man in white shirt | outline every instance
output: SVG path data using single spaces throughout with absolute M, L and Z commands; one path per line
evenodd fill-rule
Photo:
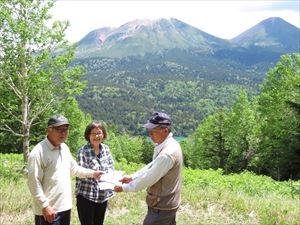
M 79 166 L 73 159 L 68 146 L 64 142 L 67 138 L 68 134 L 69 122 L 63 115 L 55 115 L 48 120 L 47 137 L 33 148 L 29 155 L 28 162 L 28 186 L 33 198 L 33 209 L 35 216 L 35 225 L 47 225 L 51 224 L 56 225 L 69 225 L 72 205 L 72 199 L 71 174 L 84 178 L 85 177 L 93 177 L 96 179 L 100 179 L 102 172 L 88 169 Z
M 124 176 L 121 181 L 123 182 L 122 186 L 115 186 L 114 190 L 117 192 L 135 192 L 147 188 L 147 195 L 146 200 L 148 207 L 148 211 L 143 223 L 143 225 L 176 225 L 176 213 L 179 206 L 181 198 L 180 199 L 183 159 L 181 148 L 178 142 L 173 138 L 173 134 L 171 132 L 171 119 L 166 113 L 160 112 L 153 113 L 151 118 L 143 127 L 147 128 L 150 136 L 155 145 L 153 157 L 153 161 L 148 164 L 137 172 L 130 176 Z

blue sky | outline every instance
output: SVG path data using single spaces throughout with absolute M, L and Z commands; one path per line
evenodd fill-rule
M 72 42 L 78 41 L 85 36 L 88 32 L 101 27 L 117 27 L 123 24 L 136 19 L 146 19 L 175 18 L 180 20 L 219 38 L 230 39 L 236 36 L 265 19 L 272 17 L 280 17 L 300 29 L 299 0 L 293 0 L 277 1 L 265 0 L 237 1 L 197 0 L 190 1 L 188 0 L 135 0 L 136 1 L 123 0 L 57 0 L 51 12 L 54 20 L 68 20 L 71 24 L 66 33 L 68 39 Z
M 264 8 L 268 10 L 289 10 L 297 12 L 299 12 L 300 8 L 299 7 L 299 1 L 295 0 L 287 0 L 285 1 L 280 1 L 274 2 L 271 4 L 266 5 L 266 6 L 262 8 Z

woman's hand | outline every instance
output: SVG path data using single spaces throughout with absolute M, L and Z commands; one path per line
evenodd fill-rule
M 104 172 L 102 171 L 96 170 L 98 171 L 94 171 L 93 175 L 94 179 L 99 180 L 101 179 L 102 174 L 104 174 Z
M 114 191 L 117 192 L 122 192 L 123 191 L 122 186 L 117 185 L 114 187 Z

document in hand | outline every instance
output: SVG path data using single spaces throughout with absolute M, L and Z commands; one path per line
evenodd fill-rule
M 115 185 L 122 185 L 122 183 L 118 180 L 121 180 L 123 176 L 125 173 L 125 171 L 111 171 L 113 172 L 106 173 L 102 175 L 98 184 L 101 190 L 109 189 L 113 190 Z

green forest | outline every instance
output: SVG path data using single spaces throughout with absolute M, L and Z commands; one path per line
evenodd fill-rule
M 216 60 L 207 55 L 204 56 L 191 51 L 186 52 L 177 50 L 173 52 L 168 50 L 163 56 L 151 54 L 139 57 L 129 57 L 122 59 L 103 58 L 103 57 L 83 59 L 77 59 L 72 63 L 75 65 L 85 65 L 87 69 L 87 73 L 81 78 L 87 81 L 87 86 L 82 96 L 77 97 L 81 109 L 96 118 L 101 118 L 111 124 L 116 124 L 127 133 L 136 136 L 141 135 L 145 135 L 145 130 L 141 126 L 150 113 L 156 111 L 164 111 L 168 112 L 176 123 L 174 123 L 173 129 L 177 136 L 181 136 L 186 137 L 194 132 L 200 121 L 212 113 L 219 108 L 230 108 L 241 90 L 245 90 L 251 98 L 259 92 L 258 88 L 258 84 L 262 82 L 264 75 L 261 74 L 264 69 L 252 69 L 242 64 L 236 65 L 229 60 L 225 63 L 221 63 L 222 67 L 216 66 Z
M 245 90 L 241 90 L 237 97 L 230 108 L 217 108 L 209 115 L 202 119 L 199 119 L 197 127 L 186 139 L 181 141 L 184 153 L 185 166 L 196 169 L 216 169 L 221 168 L 226 174 L 237 173 L 247 170 L 260 174 L 268 175 L 278 180 L 299 179 L 300 154 L 299 121 L 299 108 L 300 98 L 299 94 L 300 76 L 300 54 L 283 55 L 280 60 L 274 68 L 270 68 L 266 78 L 260 86 L 260 94 L 254 96 L 250 99 Z M 151 160 L 152 146 L 145 137 L 133 137 L 121 131 L 116 126 L 110 129 L 110 137 L 107 142 L 112 149 L 114 156 L 117 160 L 124 160 L 137 163 L 141 162 L 146 163 Z M 183 120 L 189 122 L 189 117 L 186 115 Z M 173 82 L 175 90 L 179 82 Z M 182 85 L 193 85 L 181 82 Z M 115 90 L 116 95 L 121 94 Z M 187 87 L 182 90 L 190 90 Z
M 299 113 L 300 95 L 300 53 L 282 55 L 276 65 L 268 70 L 265 78 L 259 86 L 247 85 L 250 81 L 246 79 L 238 85 L 229 82 L 217 83 L 213 80 L 209 81 L 179 79 L 171 80 L 157 78 L 145 79 L 144 85 L 134 80 L 134 76 L 119 75 L 117 81 L 127 83 L 127 89 L 106 85 L 92 87 L 90 69 L 87 77 L 87 66 L 76 63 L 75 53 L 76 45 L 68 43 L 65 37 L 65 31 L 69 25 L 68 22 L 55 21 L 50 28 L 46 23 L 50 19 L 49 10 L 55 4 L 51 1 L 15 1 L 3 1 L 1 8 L 0 30 L 3 35 L 0 41 L 0 76 L 1 80 L 0 87 L 1 98 L 0 103 L 0 137 L 1 153 L 22 153 L 26 165 L 29 150 L 44 137 L 47 119 L 52 115 L 58 113 L 64 114 L 71 121 L 71 129 L 67 143 L 75 154 L 84 143 L 83 132 L 87 124 L 93 119 L 102 119 L 101 112 L 111 116 L 124 115 L 117 123 L 106 122 L 109 132 L 108 143 L 116 160 L 131 163 L 147 163 L 151 158 L 153 146 L 145 136 L 145 130 L 139 127 L 148 117 L 152 111 L 164 110 L 170 114 L 175 111 L 173 119 L 174 124 L 173 131 L 175 135 L 187 137 L 181 143 L 184 153 L 185 166 L 194 169 L 222 169 L 225 174 L 239 173 L 245 170 L 269 176 L 277 180 L 300 179 L 300 161 Z M 127 104 L 123 107 L 128 110 L 113 112 L 116 104 Z M 180 77 L 179 69 L 174 68 L 173 73 Z M 155 99 L 160 99 L 160 105 L 154 104 Z M 97 109 L 98 114 L 88 113 Z M 115 75 L 106 79 L 115 80 Z M 137 84 L 142 87 L 136 92 Z M 124 124 L 128 127 L 133 129 L 123 129 Z M 105 104 L 101 101 L 105 97 Z M 141 107 L 141 110 L 132 110 Z

